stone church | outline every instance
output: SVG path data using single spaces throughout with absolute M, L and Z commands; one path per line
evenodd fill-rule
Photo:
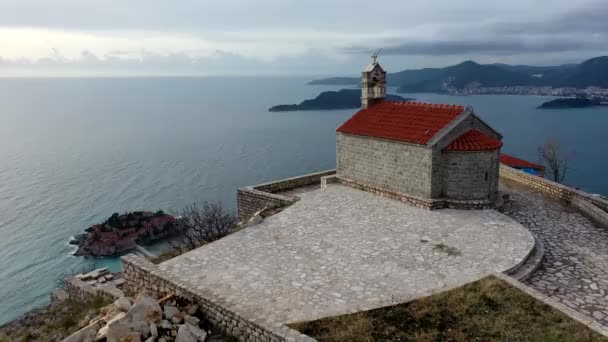
M 499 159 L 502 135 L 478 117 L 472 108 L 458 105 L 433 104 L 416 102 L 398 102 L 386 101 L 386 74 L 374 55 L 372 62 L 362 73 L 362 109 L 341 125 L 337 130 L 337 176 L 341 183 L 402 200 L 415 205 L 432 209 L 449 207 L 464 208 L 490 208 L 498 197 Z

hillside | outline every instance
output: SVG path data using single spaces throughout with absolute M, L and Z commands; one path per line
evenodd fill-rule
M 428 68 L 413 70 L 406 70 L 387 74 L 388 85 L 399 87 L 398 92 L 443 92 L 447 87 L 459 89 L 478 86 L 489 87 L 522 86 L 541 86 L 585 88 L 589 86 L 608 88 L 608 57 L 597 57 L 578 64 L 570 64 L 555 66 L 538 66 L 495 64 L 479 64 L 472 61 L 468 61 L 455 65 L 442 68 Z M 313 84 L 341 85 L 348 84 L 357 85 L 361 80 L 357 77 L 335 77 L 309 82 Z
M 320 110 L 349 109 L 361 107 L 361 90 L 357 89 L 342 89 L 338 91 L 329 91 L 323 92 L 314 99 L 305 100 L 299 104 L 294 104 L 278 105 L 272 107 L 268 110 L 272 112 L 287 111 Z M 395 101 L 403 101 L 407 99 L 397 95 L 391 95 L 387 95 L 387 99 Z
M 491 87 L 521 85 L 528 85 L 537 81 L 531 75 L 516 71 L 509 70 L 500 66 L 492 65 L 482 65 L 471 61 L 467 61 L 460 64 L 440 69 L 433 73 L 425 72 L 430 77 L 414 82 L 403 81 L 397 92 L 439 92 L 444 90 L 448 87 L 453 87 L 459 89 L 475 85 Z
M 587 107 L 598 106 L 602 105 L 600 101 L 591 99 L 583 98 L 560 98 L 553 100 L 544 103 L 537 107 L 541 109 L 572 108 L 582 108 Z

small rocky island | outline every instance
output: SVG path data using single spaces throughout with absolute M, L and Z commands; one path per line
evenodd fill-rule
M 354 109 L 361 107 L 361 89 L 342 89 L 338 91 L 329 91 L 323 92 L 315 98 L 303 101 L 299 104 L 294 104 L 278 105 L 272 107 L 268 110 L 272 112 L 293 111 L 318 110 Z M 397 95 L 391 95 L 387 95 L 387 100 L 394 101 L 405 101 L 410 100 Z
M 135 249 L 138 244 L 143 244 L 178 234 L 182 231 L 176 218 L 161 211 L 156 212 L 140 211 L 136 211 L 120 215 L 115 213 L 103 223 L 94 225 L 86 229 L 86 233 L 81 234 L 74 237 L 70 244 L 77 245 L 78 249 L 74 255 L 79 256 L 115 256 L 124 254 Z
M 602 103 L 602 101 L 595 99 L 590 99 L 582 97 L 577 97 L 575 98 L 561 98 L 546 102 L 540 105 L 538 108 L 543 109 L 551 109 L 556 108 L 560 109 L 565 108 L 580 108 L 607 105 Z

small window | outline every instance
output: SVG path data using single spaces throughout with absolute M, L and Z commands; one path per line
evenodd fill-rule
M 485 172 L 485 181 L 488 181 L 488 172 Z

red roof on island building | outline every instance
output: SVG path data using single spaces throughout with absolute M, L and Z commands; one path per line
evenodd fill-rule
M 534 163 L 505 154 L 501 154 L 500 157 L 500 163 L 516 168 L 529 168 L 543 171 L 546 168 L 542 165 Z
M 438 133 L 461 114 L 465 110 L 465 106 L 455 105 L 432 104 L 408 101 L 385 101 L 358 112 L 338 128 L 336 132 L 349 134 L 373 137 L 404 142 L 426 145 Z

